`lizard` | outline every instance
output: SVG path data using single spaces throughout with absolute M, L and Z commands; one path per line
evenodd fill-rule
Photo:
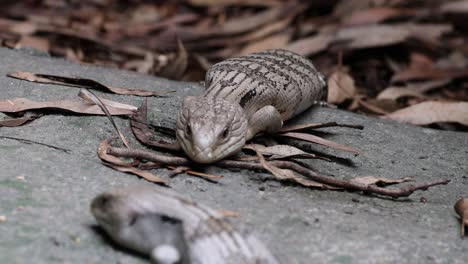
M 274 264 L 279 263 L 263 244 L 250 233 L 244 233 L 235 228 L 221 213 L 204 205 L 195 202 L 174 191 L 156 186 L 137 186 L 118 189 L 102 193 L 95 197 L 91 202 L 90 209 L 99 224 L 114 241 L 128 248 L 149 256 L 154 263 L 161 264 Z
M 297 115 L 317 103 L 324 100 L 327 94 L 327 83 L 324 78 L 307 58 L 290 51 L 278 49 L 274 49 L 250 54 L 225 60 L 211 66 L 206 73 L 205 82 L 205 91 L 199 96 L 189 96 L 184 99 L 176 120 L 176 138 L 178 143 L 189 158 L 199 163 L 212 163 L 239 152 L 249 139 L 260 133 L 274 133 L 281 129 L 283 122 Z

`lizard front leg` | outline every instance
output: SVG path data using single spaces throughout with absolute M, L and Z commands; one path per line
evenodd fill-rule
M 251 117 L 248 122 L 248 129 L 246 135 L 246 141 L 251 139 L 257 134 L 261 132 L 274 133 L 280 130 L 283 124 L 283 119 L 282 121 L 281 115 L 275 107 L 271 105 L 268 105 L 261 108 L 254 113 Z

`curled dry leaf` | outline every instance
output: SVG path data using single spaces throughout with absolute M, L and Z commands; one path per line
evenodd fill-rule
M 24 72 L 20 71 L 7 74 L 7 76 L 18 79 L 34 82 L 48 84 L 61 85 L 79 88 L 85 88 L 103 91 L 106 92 L 124 95 L 149 96 L 161 96 L 174 91 L 166 91 L 156 92 L 144 90 L 135 90 L 124 88 L 113 87 L 102 84 L 96 81 L 90 79 L 80 78 L 73 78 L 61 76 L 52 75 L 44 74 L 38 74 L 30 72 Z
M 347 99 L 353 99 L 357 93 L 357 90 L 355 85 L 354 80 L 349 74 L 341 70 L 337 70 L 329 76 L 328 81 L 328 97 L 327 102 L 333 104 L 339 104 L 343 102 Z
M 59 110 L 83 114 L 102 115 L 106 114 L 101 110 L 99 106 L 87 102 L 82 100 L 72 99 L 68 100 L 52 101 L 38 102 L 29 100 L 25 98 L 16 98 L 4 101 L 0 101 L 0 112 L 9 112 L 7 113 L 20 112 L 30 110 L 39 110 L 43 109 L 54 110 Z M 133 114 L 136 109 L 136 107 L 130 105 L 122 104 L 118 103 L 119 107 L 108 105 L 116 102 L 111 101 L 107 100 L 103 100 L 104 104 L 106 105 L 108 110 L 111 115 L 129 115 Z
M 176 80 L 180 80 L 185 72 L 187 68 L 188 64 L 188 54 L 181 40 L 179 38 L 178 41 L 178 48 L 176 53 L 174 57 L 162 68 L 158 71 L 157 75 L 170 79 Z
M 145 99 L 142 104 L 135 113 L 132 117 L 131 122 L 131 129 L 135 136 L 139 141 L 145 145 L 163 149 L 176 151 L 181 149 L 176 141 L 169 143 L 165 142 L 161 140 L 153 140 L 156 138 L 153 130 L 149 128 L 148 124 L 147 115 L 147 102 Z
M 248 144 L 242 148 L 247 149 L 253 150 L 258 152 L 264 156 L 269 156 L 269 160 L 277 159 L 292 158 L 319 158 L 317 155 L 310 153 L 305 152 L 295 147 L 287 145 L 276 145 L 268 147 L 258 144 Z
M 453 122 L 468 126 L 468 102 L 447 102 L 428 101 L 413 105 L 386 115 L 385 118 L 388 118 L 402 122 L 405 122 L 417 125 L 426 125 L 441 122 Z
M 123 68 L 129 70 L 134 70 L 140 73 L 144 73 L 146 74 L 150 73 L 153 68 L 154 68 L 156 59 L 154 54 L 150 52 L 147 52 L 144 57 L 143 59 L 128 60 L 123 64 Z
M 464 238 L 465 234 L 465 225 L 468 225 L 468 199 L 466 198 L 460 198 L 456 203 L 454 206 L 454 208 L 457 214 L 460 216 L 461 220 L 461 237 Z
M 374 184 L 380 186 L 395 184 L 411 181 L 413 180 L 409 177 L 394 179 L 387 178 L 383 177 L 367 176 L 361 176 L 363 177 L 358 177 L 351 179 L 351 181 L 362 184 L 366 185 L 370 185 Z
M 310 134 L 295 132 L 288 132 L 286 133 L 277 134 L 280 136 L 293 138 L 303 140 L 314 143 L 341 150 L 349 152 L 356 154 L 358 154 L 361 152 L 357 149 L 328 140 L 322 138 L 314 135 Z
M 123 161 L 119 158 L 108 154 L 107 150 L 111 147 L 110 142 L 114 140 L 115 138 L 113 139 L 107 139 L 100 142 L 97 152 L 98 156 L 102 161 L 118 166 L 125 167 L 129 167 L 134 166 L 134 163 L 131 163 Z

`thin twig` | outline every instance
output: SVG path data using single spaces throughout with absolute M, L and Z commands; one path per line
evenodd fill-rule
M 89 102 L 89 101 L 95 104 L 100 107 L 107 117 L 116 131 L 119 137 L 123 143 L 127 148 L 129 148 L 129 144 L 127 140 L 114 121 L 111 114 L 110 113 L 105 105 L 98 96 L 97 97 L 94 93 L 87 89 L 80 89 L 79 96 L 83 99 Z
M 186 158 L 171 156 L 163 155 L 148 151 L 139 149 L 130 149 L 110 147 L 107 151 L 108 154 L 120 157 L 133 158 L 162 163 L 167 165 L 180 166 L 187 166 L 195 164 Z
M 20 138 L 7 136 L 0 136 L 0 138 L 16 140 L 24 143 L 31 144 L 35 144 L 45 146 L 54 149 L 62 151 L 67 153 L 71 152 L 71 150 L 55 146 L 52 145 L 39 142 L 27 139 Z
M 444 185 L 450 182 L 450 180 L 439 180 L 428 183 L 407 186 L 397 189 L 388 189 L 372 185 L 361 184 L 350 180 L 343 180 L 321 175 L 296 163 L 288 161 L 271 161 L 270 164 L 276 167 L 284 169 L 290 169 L 314 181 L 332 186 L 343 188 L 347 190 L 361 191 L 365 193 L 372 193 L 391 197 L 395 198 L 400 197 L 407 197 L 417 190 L 426 190 L 433 186 L 440 185 Z M 181 157 L 170 157 L 151 152 L 145 150 L 117 148 L 110 147 L 107 152 L 112 155 L 120 157 L 143 159 L 150 161 L 179 166 L 188 166 L 195 163 L 185 158 Z M 224 160 L 216 163 L 214 165 L 227 168 L 236 168 L 260 170 L 266 170 L 259 162 L 250 162 L 230 160 Z

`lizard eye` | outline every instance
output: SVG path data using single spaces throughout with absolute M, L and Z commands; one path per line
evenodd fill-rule
M 191 138 L 192 132 L 191 128 L 189 124 L 187 124 L 186 129 L 186 134 L 189 138 L 190 136 Z
M 222 134 L 222 138 L 225 139 L 228 137 L 229 133 L 229 129 L 227 128 L 225 128 Z

